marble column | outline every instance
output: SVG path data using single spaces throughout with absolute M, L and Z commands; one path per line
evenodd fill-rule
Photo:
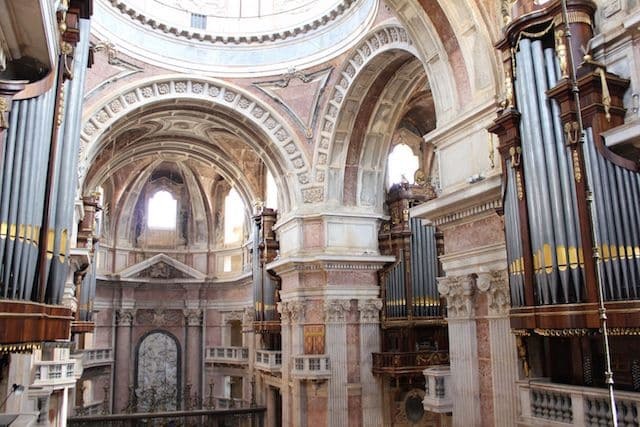
M 185 390 L 190 390 L 192 396 L 185 396 L 185 398 L 192 397 L 194 393 L 200 393 L 202 387 L 200 374 L 204 368 L 202 358 L 202 341 L 201 337 L 202 317 L 202 310 L 198 309 L 184 309 L 183 313 L 185 317 L 186 331 L 186 339 L 184 353 L 185 373 L 185 377 L 183 386 Z
M 382 410 L 383 406 L 382 397 L 383 392 L 382 385 L 374 376 L 372 370 L 372 352 L 379 352 L 381 348 L 380 337 L 380 311 L 383 305 L 381 299 L 374 299 L 358 300 L 358 309 L 360 313 L 360 376 L 362 395 L 362 415 L 363 425 L 369 427 L 382 427 L 384 418 Z
M 120 309 L 116 311 L 116 331 L 115 354 L 114 377 L 113 395 L 114 399 L 114 410 L 116 413 L 121 412 L 127 407 L 130 393 L 130 388 L 133 389 L 133 374 L 134 370 L 132 364 L 133 355 L 132 352 L 132 328 L 135 311 L 130 309 Z
M 277 307 L 278 311 L 281 315 L 281 337 L 282 359 L 282 365 L 281 369 L 282 375 L 282 426 L 287 427 L 292 426 L 292 398 L 289 386 L 290 382 L 291 350 L 291 323 L 290 318 L 291 314 L 288 302 L 278 302 Z
M 328 396 L 328 425 L 333 426 L 343 425 L 348 418 L 347 357 L 347 336 L 346 319 L 350 306 L 350 300 L 343 300 L 336 299 L 325 301 L 326 345 L 325 352 L 329 356 L 331 367 L 331 378 L 329 379 Z
M 288 302 L 290 317 L 290 351 L 288 359 L 291 363 L 291 357 L 304 354 L 303 325 L 305 321 L 306 300 L 295 300 Z M 298 380 L 294 380 L 283 384 L 290 384 L 292 419 L 291 417 L 291 426 L 306 426 L 306 395 L 303 389 L 304 385 Z M 290 363 L 288 367 L 290 373 L 291 367 Z
M 516 341 L 515 336 L 511 333 L 508 315 L 510 306 L 510 298 L 507 270 L 501 270 L 488 273 L 478 273 L 477 286 L 480 292 L 486 293 L 489 330 L 489 341 L 491 357 L 494 427 L 515 427 L 518 414 L 517 388 L 516 383 L 518 376 L 518 361 Z
M 480 391 L 478 373 L 476 325 L 474 319 L 475 312 L 474 305 L 474 299 L 476 274 L 454 277 L 449 276 L 438 279 L 438 291 L 447 300 L 450 364 L 454 400 L 453 409 L 453 427 L 474 427 L 482 424 L 479 395 Z

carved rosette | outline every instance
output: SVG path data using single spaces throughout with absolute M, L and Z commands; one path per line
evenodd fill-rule
M 349 300 L 337 300 L 331 300 L 325 301 L 324 307 L 325 311 L 325 321 L 328 323 L 340 323 L 345 322 L 348 313 L 351 305 Z
M 462 319 L 474 317 L 474 298 L 476 274 L 459 276 L 449 276 L 438 278 L 438 290 L 441 295 L 446 298 L 449 319 Z
M 380 311 L 383 306 L 382 299 L 369 299 L 367 300 L 358 300 L 358 309 L 360 313 L 360 323 L 379 323 L 380 315 Z
M 499 271 L 492 271 L 488 273 L 479 273 L 476 282 L 477 287 L 480 292 L 485 292 L 487 296 L 488 308 L 489 315 L 496 316 L 508 316 L 510 305 L 510 296 L 508 284 L 508 274 L 507 270 L 501 270 Z
M 133 321 L 135 314 L 135 310 L 127 309 L 118 309 L 116 312 L 116 325 L 118 326 L 129 327 L 133 325 Z
M 183 312 L 187 326 L 201 326 L 203 318 L 203 313 L 201 309 L 184 309 Z

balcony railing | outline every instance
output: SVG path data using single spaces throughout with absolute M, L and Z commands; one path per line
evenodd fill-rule
M 425 377 L 425 395 L 423 399 L 423 406 L 426 411 L 438 413 L 445 413 L 452 412 L 453 408 L 453 400 L 451 395 L 450 368 L 448 365 L 442 365 L 440 366 L 433 366 L 424 370 L 423 373 Z
M 282 365 L 282 351 L 257 350 L 255 357 L 255 368 L 261 370 L 271 372 L 280 372 Z
M 83 364 L 84 368 L 107 365 L 113 363 L 113 353 L 112 349 L 108 348 L 109 349 L 90 349 L 84 351 Z
M 57 388 L 69 387 L 75 385 L 77 379 L 81 378 L 82 370 L 82 366 L 77 359 L 71 358 L 66 360 L 56 361 L 36 361 L 35 366 L 34 379 L 33 386 L 47 386 Z
M 207 349 L 207 356 L 206 361 L 210 363 L 238 364 L 241 365 L 248 364 L 249 360 L 249 350 L 245 347 L 213 347 Z
M 373 353 L 373 372 L 377 374 L 392 374 L 421 373 L 426 367 L 441 365 L 449 363 L 449 356 L 448 351 L 428 351 L 408 352 L 395 352 Z
M 101 402 L 96 402 L 82 406 L 75 407 L 74 412 L 75 416 L 91 416 L 103 414 L 105 413 L 105 402 L 99 401 Z
M 611 410 L 608 393 L 606 389 L 591 388 L 551 383 L 541 379 L 528 382 L 519 382 L 518 388 L 522 411 L 520 421 L 527 425 L 538 426 L 546 426 L 552 422 L 556 425 L 579 426 L 602 426 L 611 425 Z M 622 426 L 639 426 L 637 415 L 640 408 L 640 393 L 624 392 L 615 392 L 618 423 Z
M 302 355 L 292 357 L 292 367 L 291 376 L 295 378 L 313 380 L 328 379 L 331 375 L 331 369 L 329 356 L 323 355 Z
M 196 410 L 167 412 L 124 414 L 89 416 L 77 416 L 69 419 L 67 425 L 71 427 L 92 426 L 118 427 L 141 426 L 159 426 L 174 425 L 178 426 L 240 425 L 262 425 L 267 408 L 258 406 L 249 408 L 222 409 L 210 410 Z

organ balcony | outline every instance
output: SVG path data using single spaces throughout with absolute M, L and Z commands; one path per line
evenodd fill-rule
M 381 286 L 382 306 L 381 322 L 383 330 L 382 352 L 373 354 L 373 373 L 397 378 L 401 376 L 413 377 L 418 381 L 422 381 L 422 372 L 426 367 L 448 363 L 448 342 L 444 315 L 445 311 L 437 289 L 437 277 L 441 275 L 437 256 L 442 250 L 442 238 L 433 226 L 423 224 L 421 219 L 409 218 L 409 208 L 436 197 L 433 188 L 426 183 L 418 184 L 401 183 L 392 185 L 387 196 L 387 204 L 390 214 L 390 220 L 383 223 L 378 237 L 382 254 L 395 256 L 397 261 L 383 269 L 379 274 Z
M 499 136 L 503 178 L 503 216 L 511 301 L 510 324 L 516 337 L 522 372 L 529 378 L 548 377 L 553 383 L 606 388 L 604 372 L 611 370 L 618 390 L 640 391 L 640 371 L 634 355 L 640 350 L 636 338 L 640 320 L 640 164 L 625 157 L 607 141 L 609 131 L 625 125 L 624 97 L 630 81 L 607 71 L 607 66 L 595 61 L 591 52 L 580 51 L 593 37 L 596 6 L 593 2 L 575 0 L 566 3 L 568 13 L 563 13 L 561 1 L 551 1 L 537 6 L 536 12 L 519 16 L 505 28 L 505 37 L 496 46 L 503 51 L 506 90 L 503 106 L 489 131 Z M 567 394 L 554 391 L 534 394 L 537 407 L 531 414 L 539 413 L 561 422 L 572 424 L 589 405 L 582 401 L 572 404 Z M 591 411 L 603 411 L 601 403 L 593 403 Z M 607 336 L 601 321 L 607 317 Z M 582 16 L 575 21 L 566 16 Z M 610 344 L 603 349 L 605 338 Z
M 377 374 L 381 374 L 400 375 L 398 374 L 421 373 L 426 367 L 442 365 L 449 362 L 449 356 L 448 351 L 428 351 L 406 352 L 395 352 L 373 353 L 373 372 Z

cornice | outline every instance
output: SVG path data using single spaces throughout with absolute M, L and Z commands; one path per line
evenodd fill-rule
M 385 264 L 390 263 L 395 261 L 395 257 L 391 256 L 369 255 L 365 256 L 319 255 L 318 256 L 298 257 L 289 257 L 276 260 L 266 265 L 267 269 L 275 271 L 279 275 L 295 271 L 376 271 L 382 268 Z
M 462 189 L 446 194 L 440 196 L 425 203 L 412 208 L 410 212 L 411 217 L 422 218 L 435 225 L 440 226 L 469 217 L 476 216 L 485 212 L 497 209 L 502 206 L 501 193 L 501 176 L 497 174 L 476 183 L 466 185 Z

